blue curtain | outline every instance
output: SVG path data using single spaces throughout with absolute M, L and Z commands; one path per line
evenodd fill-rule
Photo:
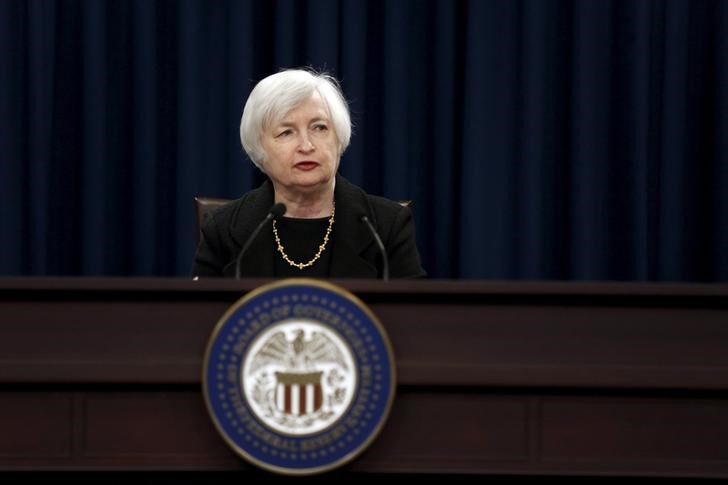
M 420 251 L 430 276 L 451 278 L 691 281 L 728 281 L 728 1 L 642 1 L 454 0 L 97 1 L 3 0 L 0 4 L 0 275 L 187 275 L 194 252 L 193 195 L 236 197 L 263 179 L 244 156 L 238 141 L 238 124 L 245 99 L 256 81 L 282 67 L 312 66 L 325 69 L 341 79 L 353 113 L 356 134 L 340 168 L 343 175 L 372 193 L 396 199 L 413 199 Z

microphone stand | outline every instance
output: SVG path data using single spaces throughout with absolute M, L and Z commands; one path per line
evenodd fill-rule
M 383 281 L 389 281 L 389 271 L 388 258 L 382 241 L 376 230 L 366 215 L 362 215 L 360 218 L 361 221 L 365 223 L 371 232 L 380 251 L 382 256 L 383 264 Z

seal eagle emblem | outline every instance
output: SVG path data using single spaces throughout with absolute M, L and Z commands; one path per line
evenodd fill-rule
M 294 319 L 286 322 L 273 326 L 252 345 L 241 374 L 243 388 L 254 412 L 270 426 L 280 432 L 298 435 L 315 432 L 325 427 L 345 410 L 351 402 L 356 384 L 353 355 L 345 342 L 326 326 L 310 321 Z
M 302 475 L 318 473 L 336 468 L 356 458 L 375 438 L 383 426 L 391 408 L 395 387 L 394 358 L 389 340 L 380 322 L 363 302 L 344 289 L 323 281 L 307 279 L 288 279 L 260 287 L 242 298 L 229 309 L 217 324 L 208 343 L 203 366 L 203 391 L 208 411 L 216 428 L 228 445 L 243 458 L 265 469 L 283 474 Z

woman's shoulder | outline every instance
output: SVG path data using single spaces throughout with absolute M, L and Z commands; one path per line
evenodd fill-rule
M 366 194 L 367 201 L 372 213 L 374 223 L 379 231 L 383 233 L 396 232 L 412 223 L 412 213 L 408 207 L 397 201 L 381 196 Z
M 239 209 L 243 204 L 247 194 L 237 199 L 232 199 L 222 204 L 207 211 L 204 216 L 204 223 L 209 224 L 221 225 L 221 223 L 232 220 L 234 216 L 239 210 Z
M 397 214 L 403 211 L 408 211 L 407 207 L 400 202 L 389 199 L 388 198 L 368 193 L 360 187 L 339 176 L 337 182 L 342 188 L 342 194 L 348 203 L 361 203 L 357 200 L 363 200 L 366 204 L 376 216 L 385 216 L 396 217 Z
M 389 215 L 395 218 L 400 212 L 409 211 L 406 203 L 371 194 L 365 194 L 370 205 L 376 214 Z
M 265 208 L 271 204 L 263 201 L 266 199 L 272 199 L 269 193 L 268 187 L 262 186 L 247 192 L 237 199 L 233 199 L 209 211 L 207 218 L 209 221 L 217 225 L 229 223 L 235 220 L 242 214 L 247 214 L 261 210 L 265 213 Z

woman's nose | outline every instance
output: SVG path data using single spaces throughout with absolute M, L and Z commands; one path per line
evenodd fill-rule
M 304 135 L 301 140 L 299 144 L 299 149 L 304 152 L 308 152 L 312 151 L 316 148 L 315 147 L 309 137 Z

